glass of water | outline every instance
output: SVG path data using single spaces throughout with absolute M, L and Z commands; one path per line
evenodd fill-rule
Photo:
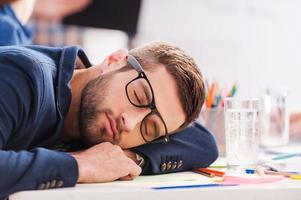
M 249 168 L 255 167 L 258 161 L 259 149 L 259 109 L 260 103 L 259 99 L 246 99 L 230 98 L 226 98 L 225 101 L 224 113 L 225 115 L 225 126 L 226 148 L 226 157 L 227 163 L 229 168 Z
M 288 144 L 289 140 L 289 116 L 287 108 L 287 100 L 288 90 L 284 88 L 280 89 L 267 89 L 264 95 L 261 100 L 261 127 L 261 146 L 268 148 L 271 147 L 283 146 Z

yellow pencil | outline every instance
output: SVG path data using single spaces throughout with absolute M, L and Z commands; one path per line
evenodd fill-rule
M 290 178 L 296 180 L 301 180 L 301 174 L 298 174 L 294 175 L 290 175 Z

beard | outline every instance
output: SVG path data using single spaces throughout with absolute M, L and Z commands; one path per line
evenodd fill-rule
M 105 116 L 105 113 L 112 113 L 111 109 L 103 109 L 105 100 L 109 89 L 109 84 L 114 74 L 110 73 L 108 74 L 102 75 L 92 80 L 87 84 L 83 90 L 82 94 L 80 107 L 79 112 L 79 124 L 81 140 L 88 147 L 90 147 L 97 144 L 108 140 L 105 135 L 106 129 L 101 123 L 99 125 L 97 122 L 101 122 L 101 118 Z

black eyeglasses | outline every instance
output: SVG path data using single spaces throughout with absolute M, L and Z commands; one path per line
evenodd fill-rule
M 128 63 L 138 72 L 138 76 L 129 82 L 125 87 L 127 97 L 130 103 L 135 106 L 141 108 L 150 108 L 151 110 L 143 119 L 140 126 L 140 131 L 142 136 L 146 143 L 155 142 L 155 143 L 160 142 L 165 142 L 165 143 L 169 141 L 169 137 L 167 127 L 164 121 L 155 104 L 155 101 L 153 89 L 142 67 L 133 55 L 128 55 Z M 160 139 L 158 139 L 161 135 L 165 135 Z

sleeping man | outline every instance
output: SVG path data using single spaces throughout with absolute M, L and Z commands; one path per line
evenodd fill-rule
M 92 66 L 82 49 L 76 46 L 58 48 L 38 46 L 10 46 L 0 47 L 0 200 L 17 191 L 66 187 L 71 187 L 78 183 L 105 182 L 121 179 L 131 179 L 140 174 L 157 174 L 187 170 L 210 165 L 217 157 L 217 149 L 214 139 L 210 133 L 194 120 L 198 117 L 205 98 L 205 89 L 203 77 L 193 59 L 173 44 L 158 41 L 130 50 L 120 49 L 107 57 L 102 63 Z

